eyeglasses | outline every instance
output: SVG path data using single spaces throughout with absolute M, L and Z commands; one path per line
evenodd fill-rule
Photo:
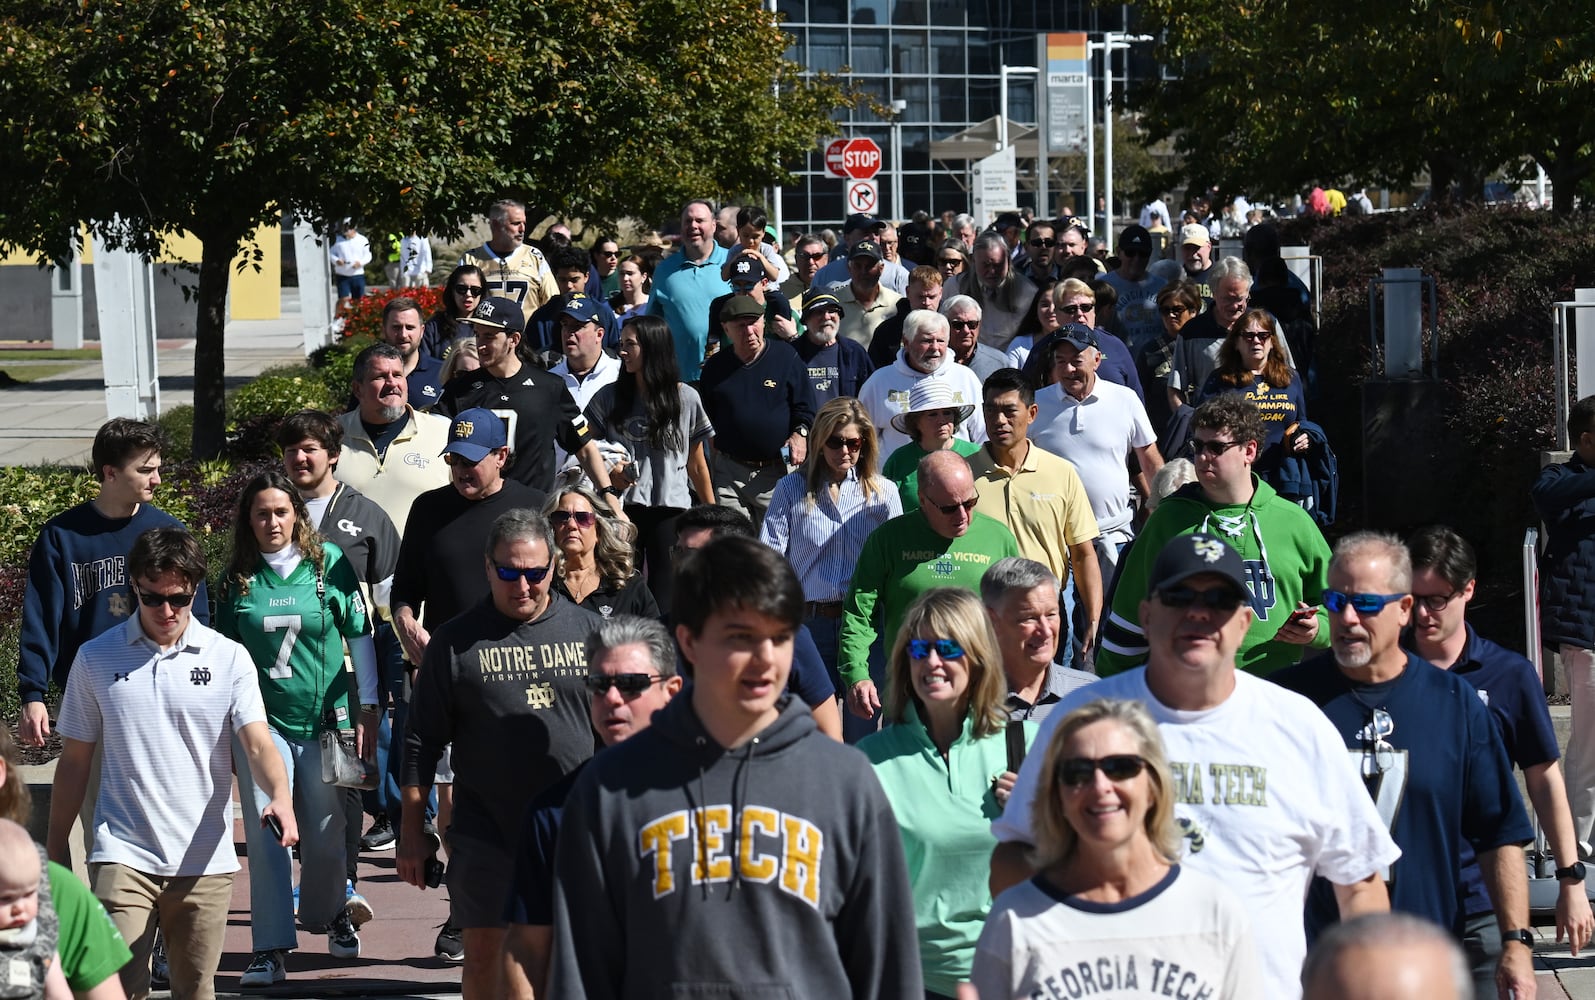
M 1437 613 L 1444 610 L 1450 603 L 1460 596 L 1461 591 L 1456 591 L 1441 595 L 1413 595 L 1415 603 L 1431 613 Z
M 494 570 L 499 580 L 505 582 L 515 582 L 523 577 L 530 584 L 535 585 L 541 583 L 548 575 L 551 570 L 551 563 L 542 567 L 520 568 L 500 565 L 495 563 Z
M 1370 615 L 1377 614 L 1390 604 L 1398 601 L 1408 595 L 1402 594 L 1345 593 L 1335 590 L 1324 590 L 1323 595 L 1323 602 L 1326 609 L 1331 613 L 1337 614 L 1343 611 L 1348 605 L 1360 615 Z
M 1247 330 L 1236 334 L 1237 339 L 1253 341 L 1271 341 L 1273 336 L 1272 331 L 1251 331 Z
M 612 687 L 619 690 L 623 696 L 630 698 L 641 694 L 654 684 L 663 682 L 666 678 L 654 674 L 634 673 L 624 673 L 616 675 L 589 675 L 583 678 L 583 685 L 590 694 L 602 696 L 606 694 Z
M 1076 303 L 1067 305 L 1058 306 L 1058 311 L 1070 315 L 1082 315 L 1094 311 L 1094 303 Z
M 486 289 L 482 286 L 475 286 L 457 285 L 454 289 L 454 294 L 463 297 L 481 297 L 484 293 Z
M 1230 449 L 1241 445 L 1243 441 L 1228 441 L 1193 439 L 1191 445 L 1194 454 L 1199 455 L 1206 454 L 1216 458 L 1221 456 Z
M 1174 317 L 1186 314 L 1190 311 L 1186 307 L 1180 306 L 1162 308 L 1160 311 L 1163 316 Z
M 950 328 L 967 329 L 977 329 L 981 324 L 981 320 L 951 320 L 949 323 Z
M 164 594 L 160 593 L 140 591 L 136 590 L 141 604 L 150 608 L 158 608 L 168 604 L 174 611 L 188 607 L 193 601 L 195 594 L 186 592 L 177 592 Z
M 585 511 L 578 512 L 558 510 L 549 514 L 548 519 L 551 525 L 558 527 L 566 525 L 573 522 L 583 529 L 591 528 L 597 520 L 595 512 Z
M 956 659 L 966 656 L 964 648 L 955 640 L 947 638 L 929 639 L 913 638 L 908 640 L 907 648 L 910 658 L 916 660 L 926 660 L 933 649 L 943 659 Z
M 1393 719 L 1385 708 L 1372 709 L 1369 721 L 1359 734 L 1359 738 L 1369 744 L 1364 754 L 1361 764 L 1362 775 L 1366 778 L 1387 772 L 1395 766 L 1395 748 L 1386 738 L 1394 733 Z
M 1054 248 L 1057 244 L 1057 240 L 1050 238 L 1034 238 L 1029 241 L 1029 246 L 1037 248 Z
M 806 253 L 800 252 L 796 254 L 797 259 L 811 262 L 821 260 L 828 256 L 828 251 L 817 251 L 819 252 Z
M 850 451 L 859 451 L 862 446 L 862 437 L 845 438 L 840 436 L 830 436 L 825 443 L 827 448 L 834 450 L 846 449 Z
M 930 504 L 946 516 L 953 516 L 961 509 L 966 512 L 972 512 L 978 502 L 978 495 L 961 502 L 946 504 L 932 503 Z
M 1060 762 L 1056 773 L 1058 782 L 1068 787 L 1077 788 L 1090 783 L 1099 769 L 1111 782 L 1123 782 L 1131 780 L 1142 773 L 1146 766 L 1146 761 L 1137 754 L 1120 754 L 1096 758 L 1067 758 Z
M 1213 588 L 1198 590 L 1188 587 L 1172 587 L 1158 590 L 1157 595 L 1161 603 L 1166 607 L 1174 609 L 1184 609 L 1196 605 L 1209 610 L 1232 613 L 1241 605 L 1243 598 L 1232 590 L 1224 588 Z
M 602 250 L 598 251 L 596 255 L 607 258 L 618 258 L 618 251 L 613 251 Z
M 944 267 L 957 267 L 962 266 L 964 262 L 962 258 L 943 258 L 938 260 L 938 264 Z

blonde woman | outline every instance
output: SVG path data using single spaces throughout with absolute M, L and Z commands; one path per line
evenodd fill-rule
M 865 539 L 875 528 L 903 512 L 896 488 L 878 473 L 878 442 L 868 414 L 856 399 L 842 396 L 821 406 L 811 430 L 809 452 L 802 467 L 777 482 L 759 535 L 763 541 L 787 557 L 804 587 L 805 621 L 839 690 L 836 663 L 842 604 Z
M 889 658 L 886 728 L 860 741 L 859 748 L 870 760 L 896 815 L 908 867 L 927 998 L 954 997 L 959 982 L 969 979 L 976 944 L 991 905 L 985 861 L 996 844 L 989 825 L 1000 813 L 1013 786 L 1018 760 L 1010 760 L 1002 660 L 987 612 L 975 594 L 960 588 L 935 588 L 924 593 L 909 607 Z M 1014 723 L 1022 747 L 1027 747 L 1037 732 L 1033 722 Z
M 559 557 L 553 588 L 574 603 L 607 619 L 621 613 L 656 619 L 660 611 L 643 577 L 635 571 L 633 551 L 634 526 L 617 519 L 593 491 L 575 484 L 556 489 L 547 502 L 543 512 L 553 530 Z
M 1037 876 L 999 895 L 978 941 L 971 979 L 983 998 L 1042 995 L 1054 981 L 1067 990 L 1088 973 L 1103 996 L 1139 996 L 1161 991 L 1154 979 L 1178 965 L 1180 992 L 1239 1000 L 1263 997 L 1261 974 L 1247 917 L 1241 903 L 1223 886 L 1178 864 L 1183 835 L 1174 818 L 1174 784 L 1157 727 L 1142 704 L 1125 700 L 1096 700 L 1063 717 L 1046 749 L 1033 816 Z

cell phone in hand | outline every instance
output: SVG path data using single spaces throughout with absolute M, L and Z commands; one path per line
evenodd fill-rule
M 281 821 L 274 815 L 268 815 L 263 816 L 263 823 L 272 833 L 279 844 L 283 843 L 284 831 Z

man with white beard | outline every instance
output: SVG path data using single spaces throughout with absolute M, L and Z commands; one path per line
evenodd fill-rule
M 836 295 L 830 292 L 812 292 L 804 301 L 802 309 L 804 334 L 792 343 L 806 367 L 814 392 L 816 408 L 839 396 L 855 397 L 875 369 L 864 347 L 851 339 L 838 337 L 845 308 Z

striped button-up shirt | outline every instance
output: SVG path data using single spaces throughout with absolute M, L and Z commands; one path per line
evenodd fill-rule
M 785 476 L 775 487 L 761 530 L 761 539 L 787 557 L 803 586 L 806 601 L 841 601 L 846 595 L 864 541 L 875 528 L 902 513 L 901 501 L 894 484 L 878 476 L 872 481 L 873 493 L 866 496 L 863 482 L 852 471 L 840 485 L 835 500 L 827 488 L 808 495 L 802 470 Z

